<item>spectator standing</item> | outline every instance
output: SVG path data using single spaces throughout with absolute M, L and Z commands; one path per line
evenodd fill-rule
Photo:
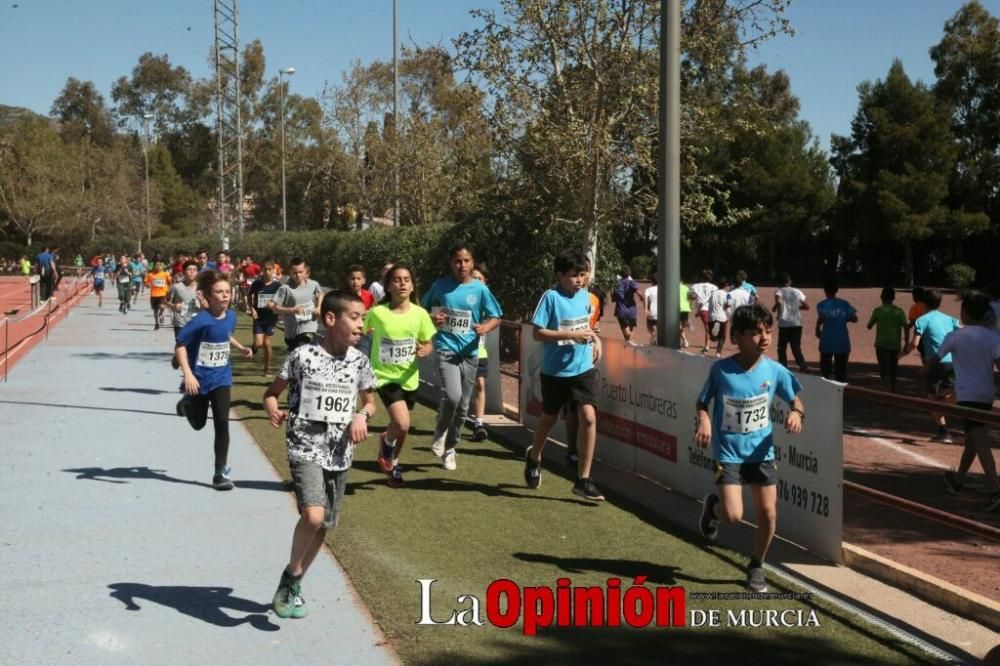
M 792 353 L 800 372 L 806 372 L 808 368 L 801 349 L 802 326 L 801 311 L 809 309 L 805 294 L 792 286 L 791 276 L 786 272 L 779 275 L 782 286 L 775 291 L 775 301 L 772 309 L 778 316 L 778 337 L 777 354 L 779 363 L 788 368 L 787 353 L 787 347 L 791 347 Z

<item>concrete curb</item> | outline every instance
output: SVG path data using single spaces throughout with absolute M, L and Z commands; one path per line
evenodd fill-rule
M 1000 631 L 1000 604 L 980 595 L 927 574 L 885 558 L 862 548 L 845 542 L 842 546 L 845 565 L 868 576 L 890 584 L 948 611 L 980 623 L 996 631 Z

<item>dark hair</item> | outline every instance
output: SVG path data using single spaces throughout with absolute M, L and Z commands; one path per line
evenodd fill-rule
M 322 300 L 320 309 L 321 315 L 324 319 L 329 312 L 333 312 L 335 317 L 340 317 L 347 308 L 349 303 L 357 303 L 363 305 L 363 301 L 357 294 L 343 290 L 335 289 L 326 293 Z
M 767 329 L 773 325 L 773 317 L 766 307 L 759 304 L 752 304 L 738 307 L 731 316 L 731 335 L 735 336 L 738 333 L 743 333 L 749 331 L 756 331 L 761 324 Z
M 476 262 L 474 265 L 474 269 L 481 273 L 485 279 L 489 280 L 489 274 L 486 262 Z
M 211 292 L 213 286 L 219 282 L 228 282 L 228 278 L 223 274 L 214 270 L 206 270 L 199 274 L 196 281 L 198 290 L 202 292 L 203 296 L 207 299 Z
M 983 321 L 990 310 L 990 296 L 981 290 L 970 290 L 963 293 L 961 297 L 962 303 L 962 309 L 971 320 L 978 322 Z
M 830 294 L 836 294 L 839 290 L 839 283 L 837 277 L 829 277 L 824 280 L 823 285 L 823 289 L 825 293 Z
M 895 298 L 895 290 L 892 286 L 887 286 L 882 289 L 880 296 L 881 300 L 889 302 L 893 302 Z
M 923 286 L 914 286 L 912 289 L 912 295 L 915 302 L 922 302 L 925 295 L 926 291 Z
M 186 271 L 189 266 L 193 266 L 197 268 L 198 265 L 196 261 L 190 259 L 185 261 L 182 265 L 182 271 Z
M 736 274 L 736 280 L 741 283 L 745 281 L 748 276 L 745 270 L 739 269 Z
M 289 263 L 289 268 L 301 265 L 305 266 L 309 266 L 304 259 L 300 257 L 293 257 Z
M 402 262 L 393 263 L 385 275 L 383 287 L 385 290 L 385 294 L 379 302 L 381 304 L 391 304 L 391 295 L 389 291 L 388 286 L 394 274 L 399 270 L 405 270 L 410 274 L 411 282 L 414 285 L 409 297 L 410 303 L 418 303 L 418 299 L 416 285 L 413 270 L 406 264 Z
M 571 273 L 577 273 L 586 271 L 586 258 L 582 253 L 572 250 L 565 250 L 556 255 L 554 262 L 554 268 L 555 272 L 564 274 Z
M 779 281 L 782 285 L 786 285 L 791 284 L 792 278 L 791 280 L 791 275 L 787 272 L 782 272 L 777 275 Z
M 719 275 L 716 279 L 716 282 L 719 287 L 722 287 L 731 284 L 729 278 L 723 275 Z
M 352 273 L 359 272 L 364 276 L 365 274 L 365 270 L 363 266 L 359 264 L 353 264 L 348 267 L 346 271 L 346 275 L 351 275 Z
M 457 254 L 462 251 L 466 251 L 474 258 L 475 255 L 472 248 L 468 243 L 464 242 L 459 242 L 449 247 L 448 252 L 449 259 L 453 257 Z
M 924 290 L 922 301 L 928 308 L 930 310 L 935 310 L 939 308 L 942 300 L 942 296 L 940 290 L 933 288 L 929 288 Z
M 702 281 L 709 282 L 713 281 L 713 272 L 710 268 L 706 268 L 701 271 L 700 277 Z
M 657 285 L 657 279 L 655 271 L 651 273 L 650 272 L 649 279 L 652 285 Z
M 632 272 L 630 267 L 626 265 L 622 269 L 622 273 L 623 277 L 631 277 Z

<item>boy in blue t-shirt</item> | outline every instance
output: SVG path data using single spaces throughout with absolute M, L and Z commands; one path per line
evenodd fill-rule
M 698 423 L 694 439 L 697 445 L 704 448 L 711 442 L 716 468 L 715 477 L 716 491 L 706 495 L 699 522 L 700 531 L 709 541 L 717 538 L 719 519 L 731 524 L 741 521 L 743 513 L 742 484 L 750 483 L 757 517 L 757 533 L 754 550 L 747 571 L 747 586 L 755 592 L 767 592 L 763 562 L 776 527 L 776 468 L 771 421 L 771 404 L 775 395 L 792 406 L 783 425 L 789 433 L 800 433 L 805 409 L 797 396 L 801 389 L 799 382 L 785 367 L 765 356 L 771 337 L 772 316 L 762 305 L 755 304 L 738 307 L 731 318 L 731 336 L 739 350 L 737 354 L 714 363 L 697 401 Z
M 534 432 L 532 446 L 527 450 L 524 477 L 529 488 L 538 488 L 541 480 L 541 455 L 549 433 L 564 405 L 573 404 L 577 409 L 579 428 L 577 447 L 578 455 L 578 479 L 571 492 L 592 501 L 603 501 L 604 497 L 590 479 L 590 475 L 596 442 L 596 375 L 594 364 L 600 358 L 602 350 L 600 339 L 590 326 L 592 307 L 588 291 L 584 288 L 587 276 L 586 258 L 579 252 L 565 251 L 556 256 L 554 264 L 558 285 L 543 293 L 532 319 L 534 340 L 544 343 L 541 373 L 542 413 Z
M 955 384 L 955 373 L 952 363 L 952 356 L 949 352 L 940 358 L 928 372 L 930 360 L 936 356 L 946 336 L 960 327 L 959 320 L 939 311 L 942 298 L 940 289 L 924 289 L 922 300 L 928 311 L 915 320 L 913 340 L 905 349 L 904 354 L 915 349 L 920 349 L 925 371 L 927 395 L 929 399 L 946 402 L 951 400 Z M 931 413 L 937 426 L 937 433 L 930 441 L 945 443 L 952 443 L 945 416 L 938 413 Z
M 103 264 L 99 263 L 91 269 L 91 273 L 93 281 L 93 287 L 94 291 L 98 297 L 100 308 L 103 304 L 103 295 L 105 284 L 105 279 L 106 271 Z
M 847 324 L 859 322 L 856 309 L 845 300 L 836 297 L 839 287 L 837 280 L 832 278 L 825 281 L 824 286 L 825 299 L 816 305 L 817 319 L 815 332 L 820 341 L 819 346 L 821 375 L 827 379 L 835 378 L 837 382 L 846 382 L 847 368 L 851 347 Z

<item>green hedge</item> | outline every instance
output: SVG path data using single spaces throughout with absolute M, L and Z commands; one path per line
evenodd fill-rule
M 465 242 L 474 248 L 477 261 L 486 261 L 491 286 L 501 303 L 507 318 L 521 319 L 530 315 L 541 293 L 553 283 L 552 257 L 566 247 L 582 248 L 583 239 L 577 224 L 562 221 L 544 224 L 509 211 L 493 214 L 489 219 L 479 218 L 461 222 L 396 228 L 379 228 L 362 231 L 254 232 L 231 244 L 230 252 L 234 256 L 250 255 L 259 260 L 274 258 L 286 266 L 292 257 L 304 257 L 310 265 L 313 278 L 327 286 L 342 285 L 347 267 L 354 263 L 364 265 L 369 281 L 376 278 L 385 261 L 404 261 L 413 267 L 420 290 L 428 288 L 433 281 L 448 270 L 448 248 L 458 242 Z M 146 256 L 168 256 L 205 249 L 211 254 L 218 250 L 219 238 L 201 236 L 186 238 L 158 238 L 146 244 Z M 599 263 L 605 288 L 612 283 L 615 269 L 622 263 L 610 239 L 601 238 Z

